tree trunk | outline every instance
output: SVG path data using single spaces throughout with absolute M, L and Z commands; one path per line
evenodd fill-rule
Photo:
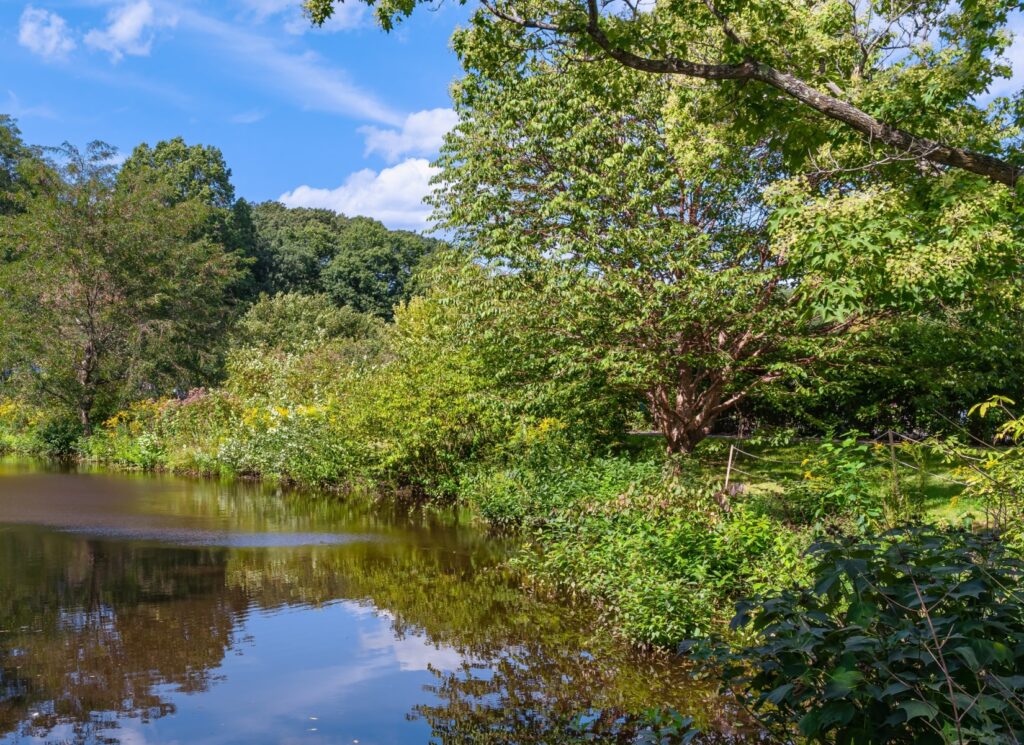
M 719 414 L 719 406 L 722 397 L 718 386 L 696 393 L 681 386 L 671 389 L 667 386 L 659 385 L 648 391 L 647 396 L 652 416 L 657 427 L 665 437 L 666 451 L 669 455 L 690 454 L 700 442 L 709 435 Z
M 79 409 L 79 416 L 84 436 L 88 437 L 92 435 L 91 405 L 82 404 Z
M 78 382 L 82 389 L 82 396 L 79 401 L 79 417 L 83 430 L 83 434 L 87 437 L 92 435 L 92 424 L 91 411 L 95 402 L 96 388 L 94 377 L 94 371 L 97 365 L 97 357 L 96 348 L 91 340 L 86 343 L 82 361 L 78 373 Z
M 688 454 L 692 453 L 704 436 L 692 432 L 682 427 L 674 426 L 669 426 L 662 429 L 666 439 L 666 451 L 669 455 Z

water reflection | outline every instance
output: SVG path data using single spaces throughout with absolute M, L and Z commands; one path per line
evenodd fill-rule
M 0 742 L 157 743 L 307 742 L 312 743 L 538 743 L 569 742 L 581 713 L 598 722 L 599 741 L 628 742 L 632 713 L 666 703 L 697 714 L 707 728 L 733 740 L 732 714 L 708 692 L 693 688 L 679 669 L 662 661 L 640 658 L 594 631 L 585 614 L 525 595 L 499 568 L 504 548 L 450 513 L 420 513 L 362 498 L 337 499 L 278 493 L 258 486 L 143 477 L 34 473 L 11 467 L 0 473 Z

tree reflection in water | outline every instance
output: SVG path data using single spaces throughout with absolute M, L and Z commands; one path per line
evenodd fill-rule
M 619 677 L 628 661 L 597 657 L 571 649 L 543 644 L 529 644 L 508 650 L 496 657 L 474 663 L 465 662 L 458 671 L 431 670 L 439 682 L 427 688 L 440 702 L 414 706 L 415 715 L 428 721 L 435 738 L 445 745 L 521 743 L 619 743 L 654 742 L 737 743 L 754 741 L 754 734 L 741 713 L 705 689 L 695 689 L 684 680 L 672 685 L 660 669 L 648 671 L 656 677 L 643 680 L 622 681 Z M 693 740 L 690 726 L 660 728 L 673 707 L 693 713 L 692 729 L 699 731 Z
M 225 586 L 226 553 L 222 550 L 160 549 L 76 539 L 42 531 L 7 530 L 0 534 L 0 677 L 0 733 L 19 731 L 26 736 L 42 736 L 59 723 L 75 723 L 82 732 L 112 728 L 110 714 L 148 719 L 174 713 L 174 706 L 154 689 L 169 683 L 175 690 L 189 693 L 207 690 L 214 671 L 235 641 L 235 631 L 249 604 L 243 593 Z
M 437 743 L 558 743 L 579 741 L 578 722 L 587 721 L 594 742 L 631 742 L 645 725 L 637 715 L 653 706 L 670 706 L 694 716 L 712 741 L 741 741 L 745 733 L 732 727 L 738 716 L 709 690 L 695 687 L 683 670 L 667 660 L 636 655 L 594 630 L 587 613 L 530 596 L 500 569 L 501 546 L 454 520 L 396 512 L 382 516 L 380 505 L 282 499 L 270 494 L 186 483 L 189 491 L 175 503 L 176 514 L 242 530 L 331 530 L 374 535 L 375 539 L 343 544 L 269 548 L 188 547 L 132 541 L 101 539 L 29 525 L 0 526 L 0 739 L 54 737 L 84 743 L 119 742 L 126 719 L 147 722 L 175 714 L 184 694 L 204 695 L 222 679 L 228 654 L 249 652 L 247 636 L 252 614 L 352 601 L 387 617 L 393 642 L 414 638 L 445 653 L 438 658 L 455 661 L 446 668 L 430 668 L 435 680 L 407 703 L 408 720 L 428 724 Z M 341 657 L 354 660 L 360 650 L 341 646 Z M 270 677 L 257 685 L 281 685 Z

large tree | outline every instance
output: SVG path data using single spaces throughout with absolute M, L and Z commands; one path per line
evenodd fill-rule
M 237 199 L 231 178 L 232 174 L 220 149 L 213 146 L 197 144 L 190 145 L 180 136 L 151 145 L 144 143 L 138 145 L 123 165 L 118 176 L 119 181 L 134 183 L 141 178 L 161 182 L 173 202 L 192 200 L 210 206 L 207 222 L 197 228 L 197 238 L 205 237 L 235 255 L 248 270 L 240 274 L 231 294 L 237 300 L 254 300 L 265 283 L 265 271 L 257 255 L 257 238 L 250 205 L 243 199 Z
M 522 328 L 522 337 L 543 340 L 533 351 L 549 360 L 546 376 L 569 379 L 591 369 L 603 370 L 614 387 L 644 399 L 671 452 L 687 452 L 711 432 L 719 419 L 756 390 L 827 354 L 858 316 L 825 320 L 799 303 L 800 277 L 770 239 L 765 189 L 786 174 L 780 156 L 768 140 L 746 142 L 731 135 L 727 127 L 705 124 L 705 97 L 680 90 L 670 80 L 641 75 L 607 63 L 585 70 L 574 65 L 539 61 L 501 74 L 469 75 L 455 90 L 460 122 L 444 149 L 437 205 L 463 248 L 493 269 L 494 313 L 484 312 L 481 321 L 506 329 Z
M 95 142 L 83 152 L 65 144 L 50 162 L 38 162 L 30 174 L 30 194 L 21 201 L 22 212 L 0 223 L 0 239 L 12 260 L 0 266 L 0 309 L 2 341 L 16 375 L 31 392 L 76 414 L 88 435 L 98 414 L 126 399 L 174 386 L 186 387 L 197 382 L 211 365 L 211 348 L 227 321 L 226 291 L 239 275 L 235 258 L 207 238 L 196 236 L 210 217 L 210 207 L 199 200 L 177 198 L 169 185 L 145 169 L 116 178 L 112 148 Z
M 133 180 L 145 175 L 157 175 L 167 180 L 177 201 L 194 199 L 213 207 L 228 210 L 235 204 L 235 191 L 231 181 L 231 173 L 220 150 L 214 146 L 188 145 L 180 136 L 170 140 L 160 141 L 154 147 L 144 143 L 137 146 L 121 168 L 120 178 Z
M 408 299 L 412 290 L 412 278 L 422 261 L 436 250 L 441 242 L 409 231 L 390 230 L 378 221 L 364 217 L 348 217 L 323 209 L 288 208 L 276 201 L 255 205 L 254 216 L 259 242 L 260 261 L 266 272 L 265 290 L 270 293 L 326 294 L 338 305 L 390 319 L 394 305 Z
M 770 0 L 480 0 L 470 29 L 459 36 L 456 48 L 474 64 L 490 69 L 513 62 L 524 49 L 541 56 L 554 51 L 585 63 L 602 58 L 644 73 L 713 82 L 718 95 L 736 109 L 736 126 L 776 134 L 791 157 L 829 162 L 836 148 L 856 147 L 860 168 L 869 163 L 924 164 L 923 172 L 936 168 L 962 169 L 1000 184 L 1016 186 L 1023 165 L 1019 151 L 1020 95 L 983 104 L 994 80 L 1011 74 L 1003 55 L 1010 43 L 1009 13 L 1020 6 L 1016 0 L 975 0 L 965 3 L 925 0 L 895 3 L 884 0 L 807 0 L 798 3 Z M 385 29 L 426 0 L 361 0 L 375 8 Z M 314 21 L 322 24 L 343 0 L 306 0 L 305 5 Z

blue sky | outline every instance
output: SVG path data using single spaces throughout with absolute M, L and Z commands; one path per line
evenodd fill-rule
M 451 2 L 415 16 L 390 35 L 378 30 L 364 6 L 349 0 L 325 30 L 312 30 L 299 13 L 299 0 L 32 0 L 0 0 L 0 111 L 15 116 L 27 142 L 52 146 L 67 140 L 79 146 L 99 138 L 128 153 L 137 144 L 183 135 L 187 142 L 216 145 L 224 152 L 239 196 L 252 200 L 280 199 L 292 205 L 329 207 L 348 214 L 369 214 L 396 228 L 423 229 L 429 211 L 421 203 L 442 134 L 454 124 L 447 87 L 461 72 L 448 40 L 453 29 L 468 18 L 466 10 Z
M 418 13 L 389 35 L 376 28 L 365 5 L 348 0 L 325 30 L 311 29 L 294 0 L 0 0 L 0 112 L 15 115 L 28 142 L 45 145 L 103 139 L 127 153 L 136 145 L 181 135 L 190 143 L 213 144 L 225 153 L 239 195 L 253 201 L 280 199 L 289 205 L 327 207 L 346 214 L 372 215 L 394 228 L 424 229 L 430 212 L 422 203 L 441 136 L 454 124 L 447 87 L 461 72 L 448 42 L 453 28 L 467 20 L 468 11 L 452 0 Z M 997 82 L 992 93 L 1011 93 L 1024 83 L 1024 20 L 1016 13 L 1010 26 L 1018 36 L 1007 57 L 1014 63 L 1014 80 Z

